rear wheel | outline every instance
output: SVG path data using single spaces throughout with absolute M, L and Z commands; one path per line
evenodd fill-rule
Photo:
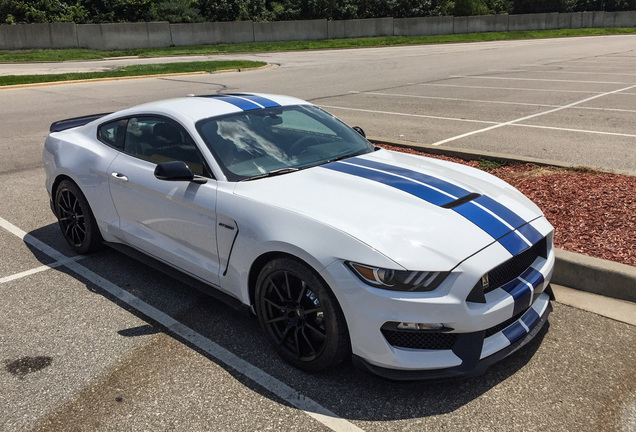
M 55 196 L 55 210 L 62 233 L 69 246 L 77 253 L 82 254 L 94 251 L 100 248 L 103 240 L 94 217 L 87 200 L 77 185 L 69 180 L 63 180 L 58 187 Z
M 258 277 L 256 289 L 256 308 L 260 324 L 267 333 L 276 350 L 289 363 L 305 371 L 317 371 L 336 365 L 346 358 L 350 351 L 350 343 L 345 319 L 336 300 L 325 283 L 303 264 L 293 259 L 281 258 L 268 263 L 263 269 Z

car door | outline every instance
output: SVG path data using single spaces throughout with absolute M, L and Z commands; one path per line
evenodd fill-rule
M 216 238 L 216 213 L 217 185 L 192 139 L 180 125 L 170 119 L 154 116 L 142 116 L 128 119 L 123 153 L 119 154 L 109 168 L 111 195 L 119 217 L 119 226 L 124 240 L 137 249 L 174 266 L 215 286 L 219 286 L 219 263 Z M 205 185 L 188 181 L 170 181 L 157 179 L 154 174 L 157 163 L 178 160 L 185 161 L 195 174 L 209 177 Z

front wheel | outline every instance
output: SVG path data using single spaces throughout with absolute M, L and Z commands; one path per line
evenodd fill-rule
M 100 248 L 103 240 L 94 217 L 87 200 L 77 185 L 69 180 L 63 180 L 58 187 L 55 196 L 55 210 L 62 233 L 69 246 L 78 254 L 82 254 L 94 251 Z
M 350 342 L 345 319 L 335 298 L 323 281 L 304 265 L 294 259 L 282 258 L 271 261 L 263 268 L 258 277 L 256 288 L 256 309 L 260 323 L 275 348 L 285 361 L 305 371 L 317 371 L 336 365 L 346 358 L 350 352 Z

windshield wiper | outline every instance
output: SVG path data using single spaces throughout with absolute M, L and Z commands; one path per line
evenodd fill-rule
M 285 167 L 287 168 L 282 168 L 270 171 L 270 172 L 260 174 L 241 180 L 242 181 L 249 181 L 258 179 L 280 175 L 289 173 L 294 172 L 299 170 L 299 168 L 289 167 Z
M 320 164 L 321 165 L 322 165 L 338 161 L 345 159 L 354 157 L 359 156 L 367 153 L 363 151 L 360 151 L 343 155 L 330 159 Z

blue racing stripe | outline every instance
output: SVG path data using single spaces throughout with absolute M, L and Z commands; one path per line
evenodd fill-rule
M 345 173 L 354 175 L 381 183 L 398 189 L 408 193 L 435 205 L 441 206 L 455 199 L 440 192 L 407 179 L 402 178 L 386 173 L 370 170 L 363 167 L 351 165 L 340 162 L 333 162 L 322 167 Z
M 540 232 L 528 223 L 518 228 L 518 231 L 527 239 L 533 244 L 534 244 L 541 240 L 543 236 Z
M 509 233 L 511 229 L 494 216 L 471 202 L 467 203 L 454 208 L 452 210 L 463 216 L 483 230 L 496 240 L 504 236 Z
M 236 96 L 239 96 L 261 105 L 266 108 L 278 107 L 281 105 L 271 100 L 264 97 L 254 95 L 244 94 L 236 94 Z
M 535 289 L 544 282 L 544 278 L 542 274 L 538 271 L 530 267 L 521 275 L 518 277 L 526 281 L 532 285 L 534 289 Z
M 477 203 L 488 209 L 514 228 L 517 228 L 527 223 L 526 221 L 510 210 L 506 207 L 489 197 L 484 195 L 483 195 L 473 201 Z
M 517 340 L 523 336 L 527 333 L 526 329 L 517 321 L 510 326 L 503 330 L 503 333 L 510 342 L 512 343 Z
M 516 233 L 518 232 L 513 231 L 498 240 L 501 245 L 505 248 L 514 256 L 524 251 L 531 247 Z
M 501 287 L 502 289 L 510 294 L 516 302 L 521 299 L 525 296 L 530 293 L 530 288 L 524 283 L 518 279 L 514 279 Z
M 514 279 L 514 280 L 506 284 L 502 288 L 512 296 L 514 301 L 513 316 L 519 313 L 528 307 L 531 301 L 532 291 L 529 286 L 518 279 Z
M 215 96 L 215 98 L 220 100 L 231 104 L 245 111 L 257 109 L 261 109 L 261 106 L 251 101 L 232 96 L 222 95 L 224 96 Z
M 521 318 L 521 319 L 526 326 L 530 329 L 539 319 L 540 318 L 538 314 L 534 309 L 530 308 Z
M 350 163 L 384 171 L 393 174 L 409 178 L 428 185 L 454 196 L 456 199 L 468 195 L 470 192 L 460 187 L 435 177 L 408 169 L 402 168 L 387 164 L 360 158 L 349 159 Z

